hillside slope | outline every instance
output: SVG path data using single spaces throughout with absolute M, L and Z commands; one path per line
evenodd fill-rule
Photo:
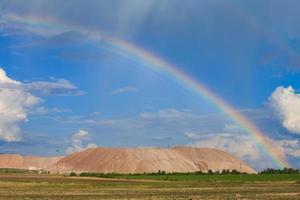
M 111 172 L 120 173 L 132 173 L 155 172 L 159 170 L 167 172 L 191 172 L 200 171 L 205 172 L 210 169 L 214 171 L 219 170 L 227 169 L 231 170 L 235 169 L 239 171 L 250 173 L 255 173 L 257 172 L 247 165 L 242 161 L 223 151 L 215 149 L 187 147 L 175 147 L 173 148 L 94 148 L 85 150 L 85 151 L 74 153 L 61 159 L 57 164 L 57 166 L 60 172 L 100 172 L 107 173 Z
M 61 157 L 47 157 L 27 156 L 23 156 L 16 154 L 0 154 L 0 168 L 7 168 L 26 169 L 35 170 L 44 169 L 46 170 L 51 168 L 52 169 Z

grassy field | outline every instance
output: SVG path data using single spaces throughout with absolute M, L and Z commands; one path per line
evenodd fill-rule
M 94 199 L 300 199 L 300 175 L 206 175 L 193 176 L 187 177 L 183 176 L 171 177 L 177 180 L 169 181 L 162 181 L 163 177 L 151 177 L 157 180 L 142 180 L 151 178 L 147 177 L 140 176 L 136 178 L 131 176 L 129 180 L 120 178 L 129 178 L 127 177 L 121 177 L 115 179 L 88 177 L 67 177 L 56 175 L 41 175 L 29 173 L 6 173 L 0 175 L 0 199 L 6 200 L 15 199 L 25 200 L 36 199 Z
M 240 182 L 248 181 L 246 182 L 255 181 L 253 182 L 260 181 L 266 181 L 264 182 L 273 181 L 300 181 L 300 174 L 264 174 L 260 175 L 256 174 L 244 174 L 236 175 L 232 174 L 216 175 L 208 175 L 202 174 L 200 175 L 192 173 L 190 174 L 153 174 L 130 174 L 132 175 L 124 174 L 107 174 L 87 173 L 83 173 L 79 176 L 86 177 L 92 177 L 109 178 L 124 179 L 149 180 L 172 181 L 217 181 L 232 182 L 232 181 L 236 182 Z

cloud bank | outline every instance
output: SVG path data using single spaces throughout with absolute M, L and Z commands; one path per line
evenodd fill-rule
M 72 136 L 71 142 L 71 146 L 67 148 L 66 152 L 69 154 L 76 152 L 81 151 L 87 148 L 93 148 L 97 147 L 97 145 L 92 143 L 90 143 L 85 146 L 84 147 L 83 142 L 89 139 L 89 132 L 88 132 L 84 130 L 80 130 Z
M 11 88 L 7 87 L 0 87 L 0 140 L 3 140 L 9 142 L 17 141 L 21 140 L 20 131 L 20 124 L 26 122 L 28 119 L 28 114 L 29 110 L 42 101 L 41 99 L 23 90 L 22 91 L 22 87 Z M 2 86 L 8 84 L 17 86 L 21 86 L 22 83 L 9 78 L 4 70 L 0 68 L 0 82 Z
M 0 68 L 0 140 L 8 142 L 20 141 L 22 139 L 21 134 L 20 125 L 28 120 L 28 115 L 36 113 L 36 106 L 42 103 L 44 99 L 42 99 L 37 96 L 52 95 L 58 96 L 65 95 L 65 96 L 80 95 L 84 93 L 78 90 L 76 86 L 75 86 L 67 80 L 62 79 L 54 80 L 50 82 L 44 81 L 39 81 L 35 82 L 25 83 L 20 82 L 8 77 L 4 69 Z M 37 110 L 40 112 L 48 110 L 46 108 Z M 52 111 L 58 112 L 58 109 Z
M 296 139 L 291 140 L 283 139 L 285 140 L 276 141 L 276 143 L 286 155 L 294 157 L 298 157 L 299 159 L 300 155 L 300 141 Z
M 184 134 L 187 138 L 193 141 L 190 145 L 192 146 L 212 148 L 220 149 L 229 152 L 234 155 L 244 160 L 255 161 L 259 160 L 260 159 L 262 154 L 257 146 L 255 141 L 251 138 L 247 136 L 239 135 L 228 133 L 211 134 L 207 135 L 200 134 L 189 132 Z
M 300 94 L 297 94 L 294 89 L 290 86 L 286 88 L 281 86 L 276 88 L 269 99 L 271 106 L 282 121 L 282 125 L 286 128 L 291 132 L 298 134 L 300 134 Z

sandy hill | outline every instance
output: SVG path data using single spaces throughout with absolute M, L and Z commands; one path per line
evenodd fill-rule
M 191 172 L 200 171 L 205 172 L 210 169 L 214 171 L 219 170 L 227 169 L 231 170 L 235 169 L 239 171 L 250 173 L 257 173 L 253 169 L 237 158 L 221 150 L 205 148 L 179 147 L 172 148 L 94 148 L 71 154 L 61 159 L 57 164 L 57 166 L 60 172 L 101 172 L 106 173 L 110 172 L 123 173 L 132 173 L 155 172 L 162 170 L 168 172 Z
M 27 156 L 23 156 L 16 154 L 0 154 L 0 168 L 7 168 L 26 169 L 35 170 L 44 169 L 48 169 L 53 168 L 53 167 L 58 161 L 62 157 L 45 157 Z

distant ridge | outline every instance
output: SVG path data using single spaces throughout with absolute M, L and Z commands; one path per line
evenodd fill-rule
M 49 157 L 23 156 L 16 154 L 0 154 L 0 168 L 30 169 L 31 170 L 45 170 L 55 172 L 59 171 L 61 173 L 78 172 L 127 173 L 138 173 L 163 171 L 168 172 L 194 172 L 199 171 L 206 172 L 210 169 L 214 171 L 231 170 L 235 170 L 248 173 L 255 173 L 257 172 L 242 161 L 226 152 L 220 150 L 207 148 L 185 147 L 161 148 L 148 147 L 138 148 L 100 148 L 93 148 L 71 154 L 64 157 Z
M 206 172 L 210 169 L 214 171 L 222 171 L 223 169 L 234 170 L 250 173 L 256 173 L 256 171 L 240 160 L 226 152 L 220 150 L 207 148 L 185 147 L 161 148 L 154 148 L 93 148 L 89 149 L 69 155 L 59 160 L 56 167 L 58 168 L 60 172 L 96 172 L 109 173 L 113 172 L 118 173 L 133 173 L 154 172 L 158 172 L 159 170 L 167 172 L 192 172 L 199 171 Z
M 47 157 L 27 156 L 23 156 L 16 154 L 0 154 L 0 168 L 7 168 L 24 169 L 35 170 L 48 169 L 53 168 L 53 166 L 62 158 L 60 157 Z

